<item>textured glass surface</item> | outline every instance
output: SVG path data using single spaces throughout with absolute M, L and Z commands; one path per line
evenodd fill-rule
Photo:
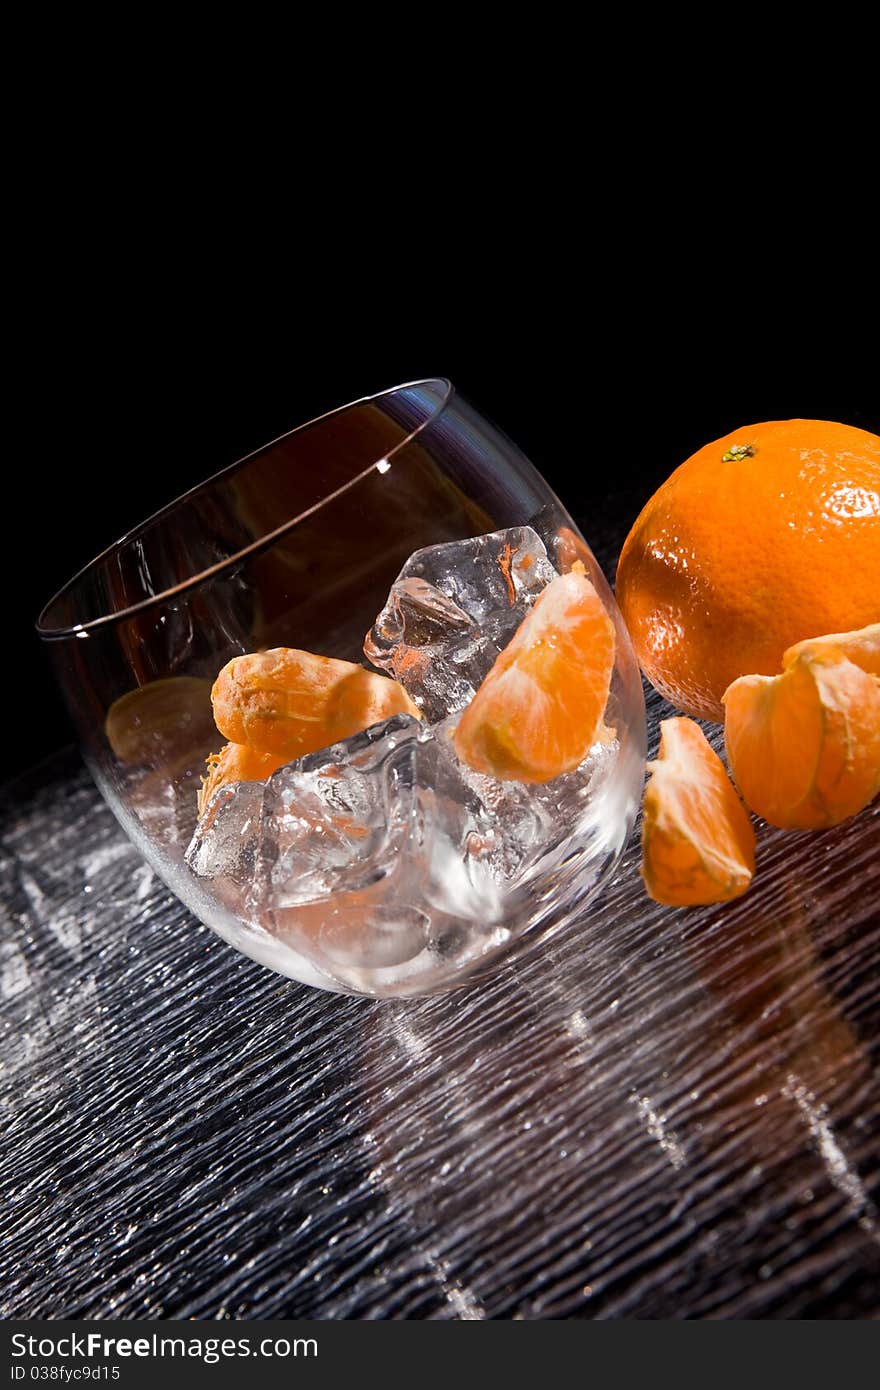
M 880 1039 L 880 807 L 837 829 L 810 836 L 764 835 L 754 888 L 725 908 L 665 911 L 643 897 L 635 836 L 601 899 L 540 947 L 511 958 L 481 985 L 423 1000 L 367 1000 L 312 990 L 261 970 L 199 926 L 124 837 L 85 773 L 72 763 L 48 767 L 0 810 L 2 1161 L 0 1165 L 0 1313 L 8 1317 L 220 1317 L 873 1316 L 880 1310 Z

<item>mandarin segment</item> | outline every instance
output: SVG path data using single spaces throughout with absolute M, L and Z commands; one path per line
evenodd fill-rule
M 211 694 L 217 727 L 226 739 L 290 761 L 345 739 L 400 712 L 421 718 L 419 710 L 398 682 L 349 662 L 289 648 L 278 648 L 234 658 L 220 671 Z
M 458 724 L 454 737 L 455 748 L 462 761 L 475 770 L 498 779 L 543 784 L 579 765 L 601 733 L 613 668 L 615 644 L 613 624 L 579 561 L 568 574 L 556 578 L 547 586 L 495 662 Z
M 667 906 L 697 906 L 723 902 L 740 896 L 749 887 L 755 870 L 755 838 L 753 828 L 717 754 L 713 751 L 699 726 L 687 718 L 662 720 L 658 759 L 648 764 L 650 775 L 643 803 L 642 848 L 642 873 L 649 896 Z
M 285 764 L 285 759 L 277 755 L 262 753 L 244 745 L 229 743 L 218 753 L 210 755 L 207 760 L 208 775 L 202 782 L 198 794 L 198 812 L 201 817 L 216 792 L 221 786 L 238 782 L 266 780 L 272 773 Z
M 616 581 L 617 598 L 645 674 L 662 695 L 685 713 L 711 720 L 723 719 L 721 696 L 732 680 L 750 673 L 773 675 L 780 670 L 784 651 L 813 633 L 842 632 L 880 620 L 880 437 L 860 429 L 828 421 L 792 420 L 749 425 L 705 446 L 682 464 L 652 496 L 635 522 L 621 552 Z
M 804 640 L 787 649 L 783 656 L 783 667 L 788 668 L 802 655 L 813 655 L 830 650 L 837 651 L 865 671 L 880 677 L 880 623 L 875 623 L 855 631 L 829 634 L 821 637 Z
M 751 809 L 773 825 L 785 829 L 811 830 L 835 825 L 861 811 L 880 792 L 880 680 L 845 657 L 836 647 L 807 644 L 778 677 L 746 676 L 732 683 L 725 693 L 725 740 L 729 762 L 741 793 Z
M 202 678 L 174 676 L 148 683 L 125 694 L 111 705 L 105 720 L 105 732 L 114 754 L 120 762 L 131 765 L 162 765 L 186 763 L 193 747 L 207 741 L 212 733 L 210 682 Z

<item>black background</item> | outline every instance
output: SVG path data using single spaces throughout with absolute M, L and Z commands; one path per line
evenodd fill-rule
M 446 374 L 467 397 L 517 441 L 558 492 L 589 538 L 594 510 L 613 506 L 628 525 L 659 481 L 696 448 L 734 428 L 765 419 L 813 415 L 880 430 L 875 300 L 864 287 L 819 301 L 799 288 L 748 290 L 719 267 L 712 282 L 655 267 L 635 278 L 627 267 L 588 268 L 575 257 L 555 266 L 548 249 L 492 274 L 482 262 L 464 274 L 405 266 L 346 276 L 339 264 L 255 269 L 252 259 L 208 271 L 182 262 L 170 274 L 142 264 L 62 263 L 41 306 L 25 358 L 28 442 L 14 463 L 16 504 L 7 519 L 12 601 L 6 629 L 16 675 L 4 684 L 7 710 L 6 774 L 14 774 L 72 739 L 72 733 L 32 626 L 40 608 L 73 571 L 152 511 L 201 479 L 302 421 L 358 396 L 419 376 Z

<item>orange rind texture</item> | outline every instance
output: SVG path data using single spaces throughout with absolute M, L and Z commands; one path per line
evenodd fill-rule
M 661 694 L 683 713 L 720 722 L 723 692 L 735 679 L 749 674 L 774 675 L 782 668 L 783 653 L 811 633 L 839 632 L 877 622 L 880 617 L 880 437 L 857 427 L 821 420 L 788 420 L 748 425 L 700 449 L 671 474 L 645 505 L 623 545 L 617 571 L 616 596 L 644 673 Z
M 497 659 L 459 721 L 453 740 L 458 756 L 473 770 L 499 779 L 543 784 L 577 767 L 604 731 L 603 719 L 613 670 L 615 643 L 613 624 L 579 560 L 569 573 L 555 578 L 546 588 Z
M 697 724 L 685 717 L 662 720 L 658 758 L 647 765 L 651 775 L 644 796 L 642 836 L 642 873 L 649 896 L 663 905 L 681 907 L 721 903 L 738 897 L 750 886 L 755 870 L 755 837 L 751 822 L 730 781 L 724 767 Z

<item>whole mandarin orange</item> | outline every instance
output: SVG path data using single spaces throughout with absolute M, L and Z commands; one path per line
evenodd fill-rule
M 721 721 L 723 716 L 721 697 L 731 682 L 746 674 L 777 674 L 786 648 L 817 634 L 861 628 L 880 619 L 880 436 L 851 426 L 817 419 L 750 424 L 700 449 L 671 475 L 644 507 L 624 544 L 617 570 L 616 595 L 644 671 L 651 683 L 677 708 L 695 717 Z

